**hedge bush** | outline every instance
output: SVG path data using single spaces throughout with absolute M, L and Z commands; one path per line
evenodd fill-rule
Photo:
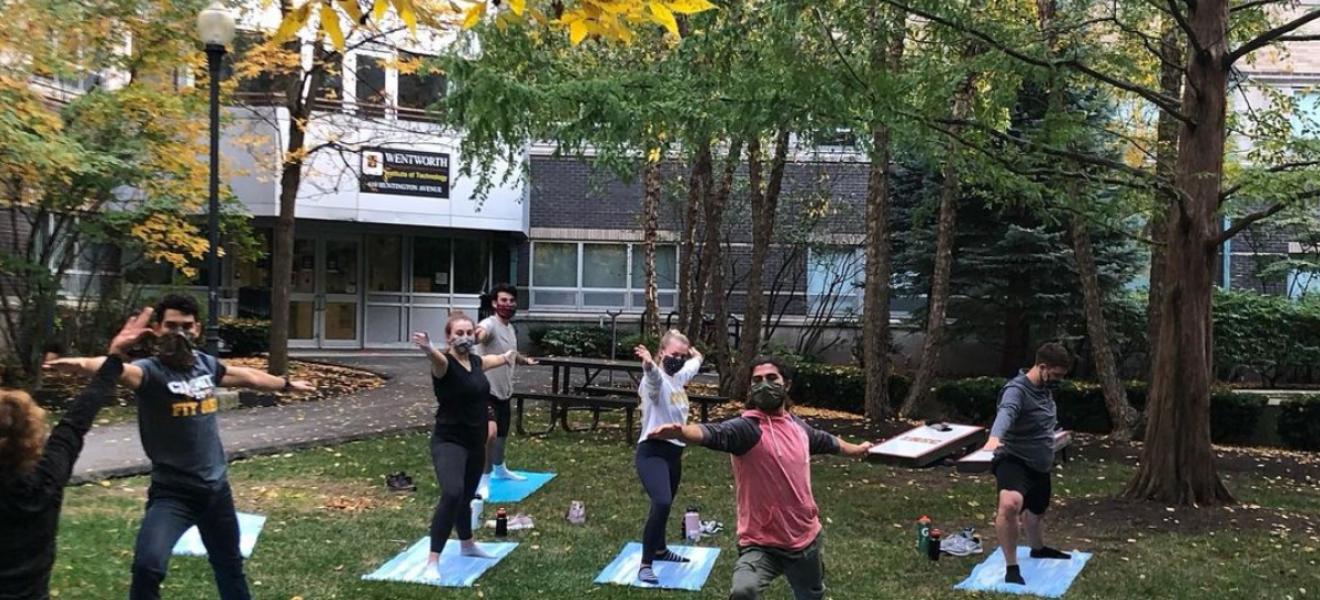
M 831 365 L 807 362 L 794 365 L 793 395 L 794 403 L 820 408 L 845 411 L 860 414 L 864 413 L 865 379 L 863 372 L 859 367 L 848 365 Z M 910 380 L 900 375 L 892 375 L 889 382 L 891 410 L 896 410 L 902 403 L 910 386 Z
M 602 327 L 594 326 L 565 326 L 532 331 L 531 336 L 541 354 L 557 356 L 570 356 L 592 358 L 608 358 L 610 348 L 610 332 Z
M 1286 447 L 1299 450 L 1320 451 L 1320 396 L 1313 396 L 1305 398 L 1286 402 L 1282 404 L 1278 420 L 1277 429 L 1280 438 Z
M 219 334 L 228 352 L 231 356 L 245 357 L 267 352 L 269 348 L 269 332 L 270 324 L 268 320 L 245 318 L 221 317 L 219 324 Z
M 1251 441 L 1252 435 L 1267 404 L 1267 397 L 1254 394 L 1244 394 L 1221 391 L 1212 394 L 1210 407 L 1212 440 L 1217 443 L 1247 443 Z

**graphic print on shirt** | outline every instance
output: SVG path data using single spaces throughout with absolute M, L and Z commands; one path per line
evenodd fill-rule
M 204 415 L 216 412 L 218 408 L 218 403 L 213 393 L 215 388 L 211 374 L 205 374 L 186 381 L 171 381 L 167 383 L 167 387 L 171 393 L 191 399 L 178 401 L 171 404 L 171 417 L 191 417 L 200 414 Z

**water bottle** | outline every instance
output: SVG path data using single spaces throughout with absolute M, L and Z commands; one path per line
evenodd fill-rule
M 920 553 L 925 554 L 928 552 L 928 547 L 930 542 L 931 520 L 928 516 L 922 516 L 917 522 L 917 546 Z
M 942 532 L 938 529 L 931 529 L 929 537 L 927 551 L 928 558 L 932 561 L 938 561 L 941 553 L 940 543 L 942 536 Z
M 684 516 L 684 531 L 686 539 L 692 542 L 696 542 L 700 539 L 701 533 L 700 517 L 696 506 L 689 506 Z
M 471 502 L 470 506 L 471 510 L 471 529 L 475 531 L 480 529 L 482 521 L 481 522 L 482 513 L 484 506 L 483 500 L 480 496 L 476 496 Z
M 508 521 L 506 509 L 502 507 L 497 510 L 495 532 L 495 537 L 506 537 L 508 534 Z

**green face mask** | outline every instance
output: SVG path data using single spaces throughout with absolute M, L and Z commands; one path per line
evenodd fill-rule
M 748 404 L 752 408 L 766 412 L 771 412 L 779 410 L 784 406 L 787 395 L 787 388 L 782 383 L 767 381 L 763 381 L 753 385 L 750 391 Z

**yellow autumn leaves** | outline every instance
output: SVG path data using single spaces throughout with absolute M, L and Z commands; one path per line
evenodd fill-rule
M 577 0 L 566 6 L 557 0 L 554 5 L 557 18 L 550 19 L 541 11 L 527 6 L 527 0 L 502 0 L 516 19 L 530 17 L 540 24 L 566 28 L 572 45 L 577 45 L 589 37 L 629 44 L 635 37 L 635 28 L 648 24 L 658 24 L 675 37 L 680 34 L 676 15 L 698 14 L 716 8 L 709 0 Z M 496 7 L 501 0 L 476 0 L 462 9 L 452 0 L 433 2 L 422 0 L 371 0 L 371 15 L 364 14 L 359 0 L 306 0 L 286 15 L 275 36 L 277 41 L 289 40 L 305 27 L 314 13 L 317 17 L 317 31 L 341 51 L 346 46 L 345 17 L 349 28 L 367 23 L 368 19 L 379 23 L 392 8 L 394 13 L 411 31 L 415 31 L 419 20 L 429 23 L 439 23 L 444 16 L 461 15 L 461 28 L 469 29 L 478 25 L 491 9 L 492 1 Z

